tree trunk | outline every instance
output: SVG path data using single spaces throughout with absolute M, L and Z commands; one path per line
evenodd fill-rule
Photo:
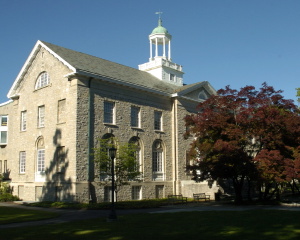
M 242 203 L 243 201 L 242 191 L 243 189 L 244 177 L 240 177 L 242 178 L 239 180 L 236 178 L 233 179 L 233 184 L 235 192 L 235 204 L 239 204 L 238 205 Z
M 251 192 L 252 186 L 252 182 L 250 178 L 248 177 L 247 176 L 248 188 L 247 193 L 248 201 L 252 201 L 252 196 Z

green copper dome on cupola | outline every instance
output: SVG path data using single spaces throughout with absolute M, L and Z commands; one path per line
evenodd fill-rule
M 160 17 L 158 21 L 158 26 L 155 28 L 153 30 L 151 34 L 151 35 L 154 34 L 169 34 L 167 29 L 162 26 L 162 21 Z

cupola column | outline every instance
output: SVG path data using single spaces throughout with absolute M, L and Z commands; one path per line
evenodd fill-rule
M 159 56 L 158 55 L 158 40 L 159 39 L 155 38 L 155 57 Z
M 168 60 L 172 61 L 171 60 L 171 41 L 169 41 L 168 50 Z
M 150 59 L 151 61 L 153 57 L 152 54 L 153 49 L 152 48 L 152 41 L 150 39 L 149 43 L 150 41 Z
M 166 46 L 165 37 L 164 39 L 163 37 L 163 57 L 166 57 L 166 48 L 165 50 Z

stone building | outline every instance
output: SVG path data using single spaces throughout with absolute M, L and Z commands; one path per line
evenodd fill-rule
M 26 201 L 54 200 L 61 201 L 108 201 L 110 188 L 101 184 L 99 175 L 91 154 L 93 149 L 104 136 L 113 136 L 121 142 L 135 141 L 139 147 L 139 157 L 140 167 L 143 174 L 142 180 L 125 186 L 118 195 L 118 200 L 162 198 L 170 194 L 182 194 L 190 198 L 193 193 L 204 192 L 213 196 L 217 189 L 216 185 L 210 186 L 206 183 L 195 183 L 186 171 L 187 153 L 190 143 L 189 139 L 184 139 L 185 124 L 183 119 L 187 113 L 195 112 L 198 103 L 216 92 L 207 81 L 184 86 L 182 66 L 171 61 L 171 37 L 159 18 L 158 25 L 149 36 L 150 48 L 149 62 L 139 65 L 139 70 L 89 55 L 41 41 L 37 42 L 13 84 L 8 94 L 9 101 L 0 105 L 0 140 L 0 170 L 13 189 L 13 194 Z

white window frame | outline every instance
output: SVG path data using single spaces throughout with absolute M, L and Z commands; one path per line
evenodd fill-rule
M 135 106 L 131 106 L 131 127 L 141 128 L 140 127 L 140 107 Z
M 45 149 L 38 149 L 37 152 L 37 172 L 40 173 L 44 173 L 45 171 Z
M 161 131 L 162 131 L 162 111 L 154 111 L 154 130 Z
M 104 189 L 104 202 L 112 202 L 112 187 L 110 186 L 105 186 Z M 116 202 L 116 194 L 114 194 L 114 199 Z
M 8 141 L 8 115 L 4 115 L 0 116 L 0 145 L 6 145 Z
M 103 115 L 104 119 L 103 120 L 105 124 L 115 124 L 115 103 L 111 101 L 104 101 L 104 117 Z
M 152 154 L 152 162 L 153 180 L 155 181 L 159 181 L 159 180 L 163 181 L 164 179 L 164 151 L 162 143 L 158 140 L 156 140 L 153 145 Z
M 26 153 L 25 151 L 21 151 L 19 155 L 19 165 L 20 167 L 19 172 L 21 173 L 25 173 L 26 169 Z
M 170 75 L 170 81 L 172 82 L 176 82 L 176 75 L 171 73 L 170 73 L 169 77 Z
M 21 111 L 21 131 L 26 131 L 27 129 L 27 111 L 25 110 L 26 111 Z
M 45 105 L 41 105 L 43 106 L 39 106 L 38 109 L 38 127 L 40 128 L 45 127 Z
M 142 193 L 141 189 L 142 191 L 142 187 L 140 186 L 132 186 L 131 195 L 132 195 L 131 198 L 133 200 L 141 200 L 142 198 L 141 193 Z
M 36 90 L 47 86 L 50 84 L 50 78 L 48 73 L 46 72 L 42 72 L 39 76 L 36 82 L 35 87 Z

